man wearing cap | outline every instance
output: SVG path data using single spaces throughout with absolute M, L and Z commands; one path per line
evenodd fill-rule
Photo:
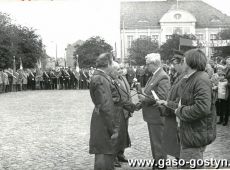
M 156 104 L 157 97 L 162 100 L 166 100 L 167 95 L 170 87 L 170 81 L 169 77 L 163 69 L 162 70 L 161 63 L 161 59 L 160 54 L 156 53 L 150 53 L 152 54 L 148 54 L 145 58 L 146 60 L 146 64 L 148 71 L 152 73 L 152 75 L 149 79 L 144 89 L 144 91 L 143 95 L 139 94 L 138 96 L 142 106 L 142 109 L 144 121 L 146 121 L 148 126 L 149 133 L 152 152 L 152 155 L 155 160 L 164 159 L 166 159 L 166 155 L 164 152 L 162 144 L 163 131 L 164 127 L 164 119 L 161 115 L 161 111 L 158 104 Z M 155 98 L 153 95 L 155 91 Z
M 3 76 L 3 72 L 1 68 L 0 69 L 0 93 L 3 93 L 3 82 L 4 84 Z
M 176 118 L 175 114 L 173 109 L 176 109 L 178 107 L 178 103 L 180 98 L 180 83 L 184 75 L 183 70 L 184 72 L 184 56 L 182 52 L 178 51 L 174 51 L 174 55 L 171 61 L 173 66 L 174 67 L 176 71 L 175 76 L 176 78 L 171 87 L 168 95 L 167 100 L 161 100 L 157 101 L 158 104 L 162 104 L 166 108 L 165 112 L 162 112 L 162 116 L 165 116 L 165 126 L 163 136 L 163 144 L 166 154 L 173 156 L 176 158 L 180 158 L 180 143 L 178 138 L 178 134 Z
M 115 142 L 118 136 L 118 129 L 115 129 L 114 122 L 114 117 L 116 113 L 115 110 L 114 102 L 113 102 L 111 89 L 112 79 L 108 75 L 109 70 L 110 72 L 112 61 L 112 55 L 109 53 L 104 53 L 100 55 L 96 61 L 97 70 L 95 70 L 90 83 L 90 95 L 93 102 L 95 106 L 93 112 L 91 120 L 90 130 L 89 153 L 91 154 L 95 154 L 95 159 L 94 170 L 114 170 L 114 156 L 115 152 L 114 147 Z

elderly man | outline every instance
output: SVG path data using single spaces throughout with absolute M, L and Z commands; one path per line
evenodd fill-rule
M 156 94 L 158 98 L 162 100 L 166 100 L 167 94 L 169 91 L 170 85 L 170 81 L 168 76 L 162 68 L 161 65 L 161 58 L 159 54 L 155 53 L 151 53 L 146 56 L 146 64 L 148 71 L 152 73 L 152 75 L 149 79 L 144 89 L 144 91 L 143 95 L 139 94 L 139 101 L 141 102 L 143 114 L 144 121 L 146 121 L 148 126 L 152 152 L 152 155 L 155 160 L 164 159 L 166 158 L 166 155 L 163 150 L 162 145 L 162 141 L 164 125 L 164 119 L 161 115 L 161 111 L 158 104 L 156 104 Z M 152 95 L 156 93 L 155 97 Z
M 112 61 L 112 57 L 110 53 L 102 53 L 96 61 L 97 69 L 94 73 L 91 80 L 90 85 L 90 92 L 91 98 L 95 106 L 91 120 L 90 131 L 89 154 L 95 154 L 95 161 L 94 170 L 114 170 L 114 156 L 115 152 L 114 143 L 116 142 L 118 135 L 118 130 L 115 129 L 114 118 L 116 113 L 111 90 L 112 83 L 112 79 L 108 75 L 109 70 L 110 72 Z

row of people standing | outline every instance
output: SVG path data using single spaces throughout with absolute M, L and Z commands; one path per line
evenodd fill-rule
M 34 69 L 20 69 L 16 71 L 13 71 L 13 70 L 9 68 L 4 70 L 0 68 L 0 93 L 12 92 L 28 90 L 38 90 L 71 89 L 87 89 L 89 88 L 89 84 L 90 78 L 92 75 L 93 69 L 79 69 L 81 70 L 77 71 L 74 69 L 66 68 L 62 68 L 55 70 L 52 69 L 43 71 L 42 70 L 38 68 Z

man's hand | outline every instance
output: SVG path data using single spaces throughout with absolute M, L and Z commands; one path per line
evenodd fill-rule
M 111 140 L 117 139 L 118 137 L 118 132 L 116 132 L 114 133 L 113 134 L 111 137 Z
M 136 104 L 135 111 L 139 111 L 142 107 L 142 104 L 139 102 Z
M 142 103 L 144 101 L 145 97 L 143 95 L 139 94 L 138 93 L 138 98 L 140 103 Z

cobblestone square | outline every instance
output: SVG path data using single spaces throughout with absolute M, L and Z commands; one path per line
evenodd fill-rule
M 90 120 L 93 107 L 88 90 L 65 90 L 54 91 L 48 90 L 46 91 L 27 91 L 2 94 L 0 96 L 0 169 L 19 170 L 28 170 L 32 169 L 40 170 L 44 169 L 51 170 L 74 170 L 93 169 L 94 156 L 88 154 L 89 130 Z M 141 112 L 134 112 L 134 116 L 130 120 L 129 130 L 132 143 L 132 147 L 127 149 L 125 154 L 130 159 L 151 159 L 150 143 L 146 124 L 143 120 Z M 229 126 L 225 127 L 219 124 L 217 138 L 214 143 L 207 147 L 204 158 L 226 159 L 230 160 L 230 139 Z M 122 168 L 116 168 L 122 170 L 141 169 L 139 168 L 131 168 L 126 164 L 122 164 Z M 142 168 L 146 170 L 151 168 Z

